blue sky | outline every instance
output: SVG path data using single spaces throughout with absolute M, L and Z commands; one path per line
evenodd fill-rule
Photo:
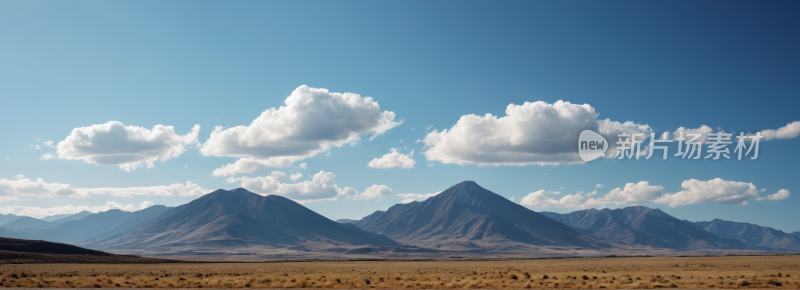
M 588 207 L 642 205 L 658 207 L 679 218 L 696 221 L 716 218 L 760 224 L 788 231 L 800 231 L 798 167 L 800 138 L 791 123 L 800 120 L 800 37 L 800 3 L 789 1 L 751 2 L 738 1 L 602 2 L 557 1 L 483 2 L 456 1 L 235 1 L 3 1 L 0 5 L 0 86 L 2 133 L 0 175 L 0 212 L 39 215 L 115 207 L 134 209 L 151 203 L 177 206 L 197 198 L 198 190 L 240 188 L 245 180 L 260 182 L 259 192 L 294 196 L 308 207 L 332 219 L 361 217 L 403 201 L 407 194 L 433 194 L 466 179 L 518 202 L 538 190 L 550 191 L 530 209 L 565 212 Z M 462 115 L 484 120 L 486 113 L 502 119 L 509 105 L 552 110 L 560 99 L 575 109 L 586 103 L 600 119 L 646 125 L 654 133 L 709 127 L 716 131 L 753 133 L 786 127 L 777 138 L 761 142 L 758 160 L 599 160 L 587 163 L 548 165 L 505 165 L 525 159 L 520 154 L 569 150 L 535 128 L 548 128 L 576 138 L 580 132 L 563 119 L 526 123 L 514 131 L 528 141 L 513 154 L 483 163 L 451 162 L 468 154 L 429 139 L 431 133 L 452 132 Z M 380 107 L 361 108 L 336 120 L 314 110 L 295 122 L 307 124 L 303 139 L 263 142 L 247 148 L 223 148 L 227 138 L 209 140 L 216 125 L 224 130 L 251 125 L 264 111 L 280 108 L 294 91 L 298 100 L 340 98 L 336 93 L 357 93 L 355 101 L 370 97 Z M 123 129 L 173 126 L 165 133 L 174 151 L 152 155 L 165 143 L 127 142 L 123 135 L 107 135 L 105 146 L 67 147 L 73 129 L 105 124 L 120 122 Z M 585 198 L 599 198 L 629 183 L 639 184 L 650 197 L 697 195 L 679 204 L 644 197 L 625 203 L 572 203 L 562 197 L 583 192 Z M 212 172 L 243 157 L 258 160 L 284 156 L 273 145 L 295 153 L 279 167 L 264 165 L 253 171 L 216 176 Z M 467 136 L 489 141 L 491 133 L 470 131 L 465 120 L 465 136 L 447 135 L 441 139 L 479 153 L 482 158 L 507 149 L 503 145 L 463 142 Z M 393 149 L 414 161 L 413 168 L 375 168 L 367 165 Z M 125 171 L 117 164 L 95 165 L 99 151 L 119 163 L 124 158 L 157 158 L 152 164 Z M 709 199 L 715 189 L 737 201 L 733 204 Z M 787 198 L 758 201 L 781 190 L 792 193 Z M 321 142 L 314 141 L 329 133 L 350 134 Z M 42 142 L 65 142 L 63 152 Z M 303 145 L 318 150 L 298 158 Z M 362 123 L 326 129 L 345 120 Z M 334 193 L 337 200 L 310 201 Z M 174 183 L 184 187 L 171 190 L 157 189 Z M 195 141 L 190 134 L 195 124 L 200 126 Z M 497 125 L 497 132 L 514 129 Z M 278 124 L 275 115 L 265 124 Z M 54 158 L 40 159 L 49 152 Z

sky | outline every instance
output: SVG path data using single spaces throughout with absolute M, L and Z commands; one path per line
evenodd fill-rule
M 136 210 L 155 204 L 179 206 L 216 189 L 245 188 L 256 193 L 284 195 L 329 218 L 357 219 L 399 203 L 422 200 L 467 179 L 535 211 L 569 212 L 589 208 L 616 208 L 637 205 L 659 208 L 678 218 L 696 221 L 719 219 L 753 223 L 787 231 L 800 231 L 800 183 L 798 179 L 800 116 L 800 3 L 793 1 L 615 1 L 611 2 L 555 1 L 46 1 L 0 1 L 0 135 L 0 213 L 39 217 L 111 209 Z M 676 156 L 678 142 L 669 143 L 667 160 L 655 158 L 602 158 L 587 162 L 578 159 L 578 135 L 585 129 L 597 131 L 614 147 L 619 133 L 666 135 L 672 141 L 680 134 L 760 134 L 758 158 L 737 160 L 735 136 L 729 148 L 731 159 L 705 159 L 708 142 L 699 160 Z

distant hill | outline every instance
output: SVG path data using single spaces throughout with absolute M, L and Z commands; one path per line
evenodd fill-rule
M 13 238 L 37 240 L 44 240 L 52 242 L 67 242 L 77 244 L 84 244 L 89 242 L 125 232 L 145 221 L 160 216 L 161 212 L 166 212 L 169 208 L 160 205 L 156 205 L 146 209 L 134 212 L 129 212 L 113 209 L 105 212 L 93 213 L 86 211 L 44 224 L 37 222 L 39 227 L 26 227 L 19 229 L 8 228 L 0 231 L 0 236 Z
M 86 249 L 71 245 L 38 240 L 31 240 L 8 238 L 0 237 L 0 250 L 5 251 L 23 252 L 32 253 L 59 254 L 74 254 L 97 255 L 103 255 L 107 256 L 112 254 Z
M 752 246 L 789 250 L 800 250 L 800 233 L 786 233 L 780 230 L 748 223 L 727 221 L 715 219 L 711 221 L 695 222 L 694 224 L 718 236 L 725 238 L 735 239 Z
M 29 230 L 25 231 L 24 237 L 28 239 L 38 239 L 56 242 L 73 242 L 105 231 L 115 226 L 130 216 L 131 212 L 124 211 L 117 209 L 112 209 L 107 211 L 89 215 L 81 219 L 67 221 L 53 227 Z
M 23 216 L 14 220 L 1 225 L 2 227 L 15 230 L 33 228 L 45 228 L 51 226 L 48 222 L 34 218 L 25 216 Z
M 137 257 L 139 256 L 116 255 L 66 244 L 44 241 L 7 238 L 0 237 L 0 264 L 5 263 L 86 263 L 153 263 L 176 262 L 169 260 Z
M 10 222 L 19 218 L 21 217 L 13 214 L 0 214 L 0 226 L 8 222 Z
M 293 201 L 280 196 L 262 196 L 243 189 L 230 190 L 218 190 L 203 196 L 187 204 L 178 207 L 168 213 L 139 225 L 127 232 L 96 241 L 90 245 L 105 248 L 123 247 L 128 248 L 144 248 L 160 246 L 178 247 L 185 246 L 235 246 L 258 245 L 277 247 L 285 247 L 293 245 L 306 245 L 310 242 L 321 244 L 337 245 L 341 244 L 387 246 L 399 246 L 396 242 L 382 236 L 369 233 L 337 223 L 318 214 Z
M 87 211 L 82 211 L 80 212 L 75 214 L 69 215 L 67 215 L 61 218 L 50 221 L 49 221 L 52 226 L 54 226 L 67 222 L 74 220 L 79 220 L 94 213 Z
M 367 231 L 377 233 L 407 244 L 423 247 L 442 249 L 471 249 L 475 248 L 498 249 L 516 244 L 523 244 L 539 246 L 569 246 L 599 248 L 609 246 L 589 236 L 582 234 L 570 227 L 528 209 L 488 190 L 471 181 L 466 181 L 455 185 L 435 196 L 429 198 L 425 201 L 394 205 L 386 211 L 378 211 L 353 224 Z
M 746 244 L 736 240 L 721 238 L 713 234 L 683 222 L 658 209 L 653 209 L 642 206 L 634 206 L 620 209 L 590 209 L 577 211 L 566 214 L 561 214 L 549 212 L 542 212 L 542 214 L 586 233 L 590 233 L 608 240 L 632 244 L 678 249 L 685 248 L 707 248 L 740 249 L 747 248 Z
M 56 214 L 58 215 L 53 215 L 41 218 L 40 219 L 44 221 L 49 222 L 70 216 L 70 214 Z

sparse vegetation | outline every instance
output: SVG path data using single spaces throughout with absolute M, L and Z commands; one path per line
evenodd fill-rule
M 653 257 L 475 261 L 358 261 L 312 262 L 136 264 L 4 264 L 0 276 L 1 287 L 120 288 L 409 288 L 415 289 L 452 288 L 589 288 L 597 289 L 642 288 L 800 288 L 800 279 L 795 278 L 800 271 L 800 256 L 751 256 L 747 257 Z M 678 260 L 684 267 L 674 267 Z

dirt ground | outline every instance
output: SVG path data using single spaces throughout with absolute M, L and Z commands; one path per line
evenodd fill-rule
M 0 287 L 70 287 L 201 288 L 410 288 L 765 288 L 800 288 L 800 255 L 781 256 L 669 257 L 584 258 L 564 259 L 471 261 L 342 261 L 308 262 L 230 263 L 137 264 L 0 264 Z

